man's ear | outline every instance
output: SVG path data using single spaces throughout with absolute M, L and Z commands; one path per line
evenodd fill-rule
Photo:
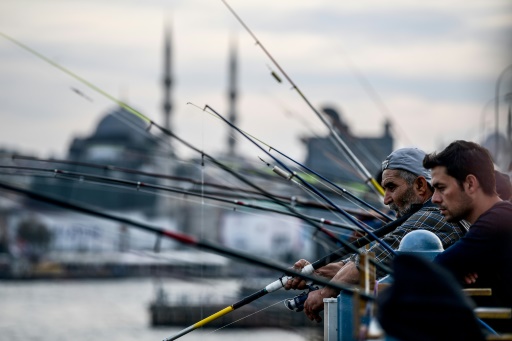
M 418 193 L 418 194 L 423 195 L 425 194 L 428 189 L 428 185 L 426 180 L 424 177 L 420 176 L 416 178 L 414 182 L 414 187 Z
M 468 174 L 466 178 L 463 183 L 464 190 L 469 194 L 473 193 L 477 190 L 476 189 L 480 187 L 478 179 L 472 174 Z

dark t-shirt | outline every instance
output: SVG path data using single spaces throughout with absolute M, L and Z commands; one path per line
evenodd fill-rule
M 483 213 L 471 227 L 464 237 L 436 257 L 434 261 L 449 269 L 462 284 L 467 273 L 478 273 L 478 279 L 474 286 L 482 288 L 491 287 L 493 296 L 487 301 L 490 305 L 500 307 L 512 307 L 512 203 L 505 201 L 497 203 L 487 211 Z

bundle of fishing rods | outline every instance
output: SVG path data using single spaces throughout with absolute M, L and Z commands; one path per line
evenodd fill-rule
M 150 133 L 158 143 L 169 143 L 168 137 L 196 153 L 204 173 L 205 165 L 214 167 L 236 181 L 237 186 L 217 181 L 220 177 L 212 177 L 213 181 L 120 167 L 115 165 L 91 163 L 70 160 L 42 159 L 20 155 L 4 155 L 4 162 L 0 169 L 3 177 L 25 175 L 76 182 L 83 182 L 125 190 L 129 189 L 140 192 L 169 195 L 183 199 L 198 198 L 202 206 L 207 201 L 230 208 L 239 207 L 293 217 L 312 227 L 317 235 L 322 235 L 334 251 L 298 271 L 285 264 L 217 244 L 210 241 L 180 232 L 168 230 L 101 209 L 97 207 L 41 193 L 9 181 L 0 181 L 0 188 L 28 198 L 69 210 L 117 222 L 155 234 L 160 238 L 168 238 L 184 245 L 208 251 L 280 272 L 280 277 L 260 290 L 214 314 L 188 327 L 166 340 L 174 340 L 224 315 L 283 287 L 288 280 L 296 276 L 315 284 L 329 286 L 347 292 L 357 292 L 362 299 L 372 301 L 375 297 L 369 293 L 360 292 L 354 287 L 328 281 L 313 274 L 314 270 L 353 253 L 360 254 L 360 248 L 373 242 L 380 243 L 390 254 L 395 254 L 394 250 L 381 240 L 382 236 L 392 231 L 411 215 L 406 215 L 398 219 L 389 216 L 373 205 L 365 201 L 313 170 L 239 128 L 208 104 L 200 107 L 192 103 L 188 104 L 219 120 L 230 127 L 235 134 L 252 144 L 263 156 L 258 159 L 272 172 L 247 172 L 233 167 L 200 149 L 155 122 L 140 112 L 62 66 L 4 33 L 0 33 L 5 38 L 80 82 L 84 85 L 117 104 L 132 117 L 118 116 L 124 123 L 133 125 L 134 117 L 144 124 L 145 128 L 137 128 L 143 133 Z M 375 194 L 383 195 L 382 188 L 352 152 L 329 122 L 319 113 L 225 0 L 221 0 L 229 10 L 255 40 L 283 76 L 329 130 L 332 142 L 348 160 Z M 287 196 L 268 190 L 270 182 L 298 189 L 310 199 L 306 200 L 297 195 Z M 335 216 L 337 221 L 303 213 L 303 209 L 314 210 L 323 210 Z M 340 207 L 335 196 L 339 196 L 358 207 L 349 209 Z M 365 223 L 364 219 L 379 221 L 379 228 L 375 229 Z M 363 236 L 349 242 L 348 236 L 355 231 Z M 255 174 L 263 177 L 265 186 L 255 183 Z M 391 269 L 374 262 L 375 266 L 390 274 Z M 280 81 L 279 76 L 272 70 L 273 76 Z M 321 190 L 316 187 L 320 184 L 325 187 Z

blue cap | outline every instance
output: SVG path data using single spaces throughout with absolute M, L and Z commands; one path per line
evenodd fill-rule
M 425 152 L 417 148 L 402 148 L 396 150 L 389 155 L 382 163 L 382 171 L 389 169 L 399 169 L 407 171 L 412 173 L 418 176 L 423 176 L 429 184 L 431 181 L 431 172 L 423 167 L 423 160 L 426 155 Z

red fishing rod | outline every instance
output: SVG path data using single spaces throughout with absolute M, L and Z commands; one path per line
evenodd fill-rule
M 26 189 L 2 182 L 0 182 L 0 187 L 6 191 L 13 192 L 35 200 L 74 211 L 101 218 L 122 223 L 128 225 L 153 233 L 159 236 L 169 238 L 187 246 L 201 249 L 246 262 L 284 273 L 285 275 L 259 291 L 252 294 L 214 314 L 198 322 L 182 331 L 179 334 L 165 340 L 174 340 L 196 329 L 201 327 L 209 322 L 230 312 L 254 301 L 269 293 L 273 292 L 282 288 L 287 281 L 294 277 L 298 277 L 316 284 L 320 284 L 351 293 L 356 293 L 366 300 L 374 300 L 374 296 L 369 294 L 363 293 L 352 287 L 333 282 L 311 275 L 312 271 L 312 267 L 308 267 L 300 272 L 274 261 L 265 259 L 239 251 L 220 246 L 205 240 L 199 239 L 189 235 L 164 229 L 120 216 L 107 213 L 85 205 L 80 205 L 45 195 Z
M 128 112 L 134 115 L 148 124 L 146 131 L 149 132 L 153 126 L 157 128 L 166 135 L 175 139 L 187 147 L 202 155 L 202 160 L 207 159 L 220 168 L 246 184 L 259 191 L 266 197 L 272 200 L 273 199 L 272 195 L 260 187 L 252 183 L 242 176 L 233 171 L 228 167 L 211 156 L 182 139 L 169 130 L 161 126 L 140 112 L 123 102 L 81 77 L 51 60 L 45 56 L 7 35 L 1 32 L 0 35 L 39 58 L 79 81 L 117 104 Z M 347 242 L 338 238 L 332 233 L 313 222 L 307 221 L 318 230 L 325 234 L 328 238 L 337 243 L 340 243 L 347 246 Z M 300 214 L 293 207 L 277 202 L 276 203 L 283 206 L 290 211 Z M 355 222 L 355 221 L 351 216 L 349 219 Z M 361 226 L 361 222 L 356 224 Z M 390 253 L 394 253 L 392 249 Z M 305 217 L 303 219 L 308 220 Z

